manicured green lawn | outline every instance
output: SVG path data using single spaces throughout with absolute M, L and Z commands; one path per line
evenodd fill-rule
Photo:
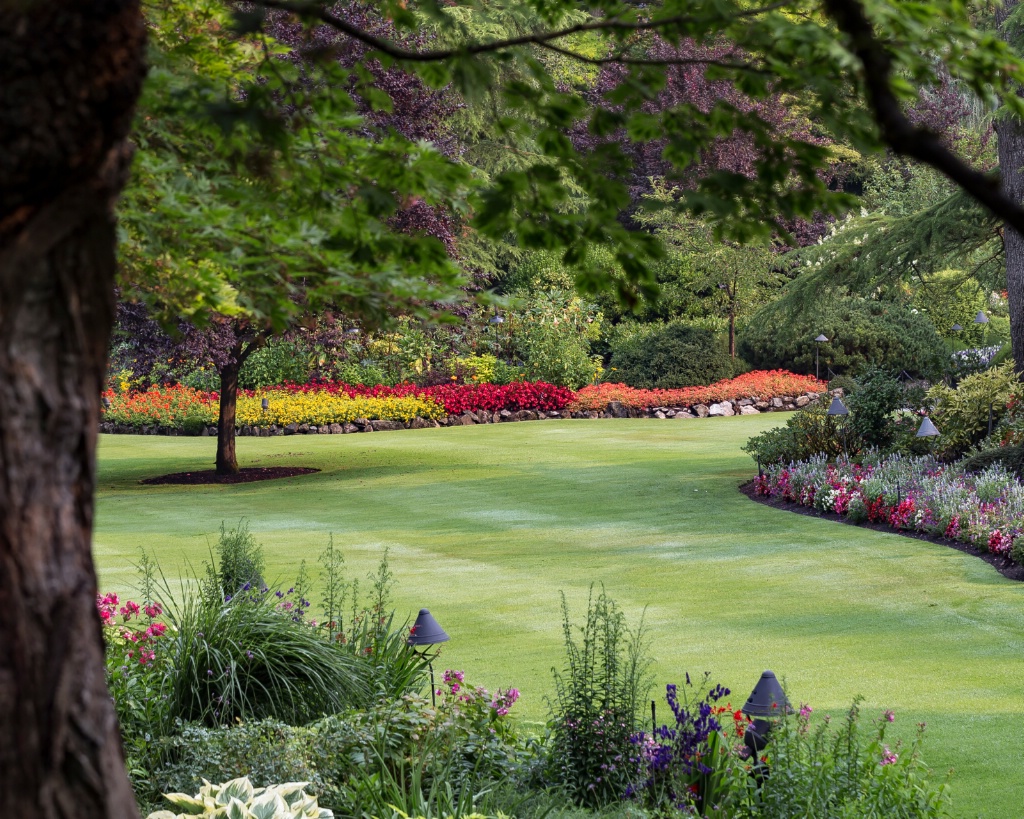
M 210 466 L 214 453 L 210 438 L 102 437 L 95 549 L 104 590 L 129 591 L 139 546 L 154 552 L 169 577 L 178 577 L 188 559 L 198 570 L 221 525 L 245 518 L 266 549 L 269 579 L 293 580 L 301 558 L 313 565 L 331 533 L 344 550 L 352 576 L 361 578 L 374 568 L 385 545 L 391 548 L 398 613 L 411 619 L 421 606 L 428 606 L 452 637 L 438 665 L 463 669 L 473 684 L 520 687 L 524 697 L 515 708 L 528 721 L 542 721 L 552 689 L 550 668 L 562 662 L 560 591 L 580 615 L 591 583 L 602 583 L 635 622 L 646 607 L 659 686 L 705 670 L 733 691 L 732 704 L 742 704 L 761 671 L 769 667 L 784 678 L 791 700 L 812 704 L 816 714 L 840 714 L 859 693 L 870 716 L 892 707 L 906 736 L 921 722 L 928 722 L 927 759 L 939 772 L 955 767 L 954 792 L 958 816 L 1019 816 L 1024 799 L 1024 758 L 1020 751 L 1024 685 L 1024 584 L 1007 582 L 984 563 L 941 546 L 769 509 L 745 499 L 735 488 L 754 471 L 741 445 L 748 437 L 784 420 L 783 416 L 702 420 L 556 421 L 357 435 L 238 439 L 242 465 L 314 465 L 324 472 L 290 480 L 217 487 L 145 487 L 139 478 Z

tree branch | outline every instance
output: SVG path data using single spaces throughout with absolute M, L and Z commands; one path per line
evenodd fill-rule
M 892 59 L 885 47 L 877 38 L 860 0 L 824 0 L 824 9 L 850 41 L 850 48 L 863 65 L 867 99 L 884 142 L 899 154 L 921 161 L 942 173 L 995 215 L 1019 232 L 1024 233 L 1024 208 L 1003 193 L 997 179 L 973 169 L 944 145 L 935 133 L 914 125 L 907 117 L 891 86 Z
M 492 53 L 523 45 L 542 45 L 585 31 L 617 31 L 626 32 L 656 30 L 700 22 L 701 18 L 688 15 L 633 21 L 610 18 L 581 23 L 561 29 L 478 43 L 468 43 L 452 49 L 413 50 L 405 48 L 387 39 L 376 36 L 331 13 L 321 3 L 302 0 L 256 0 L 256 5 L 292 13 L 305 18 L 315 19 L 369 46 L 374 50 L 400 60 L 412 62 L 436 62 L 462 56 Z M 787 6 L 786 0 L 779 0 L 768 5 L 737 13 L 731 19 L 743 19 L 757 16 Z M 582 59 L 581 55 L 567 51 L 567 56 Z
M 661 59 L 633 58 L 618 54 L 606 57 L 590 57 L 556 45 L 551 42 L 537 42 L 538 46 L 581 62 L 597 65 L 615 64 L 630 65 L 663 66 L 698 65 L 711 65 L 727 69 L 766 74 L 770 72 L 747 63 L 703 58 L 665 58 Z

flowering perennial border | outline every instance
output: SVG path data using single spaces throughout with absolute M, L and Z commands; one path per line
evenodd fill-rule
M 972 545 L 981 550 L 1024 564 L 1024 540 L 1020 539 L 1024 522 L 1024 484 L 1002 466 L 997 465 L 977 474 L 970 474 L 927 457 L 913 458 L 895 455 L 882 458 L 870 458 L 861 465 L 843 459 L 831 464 L 822 456 L 791 464 L 767 466 L 755 480 L 755 494 L 780 499 L 816 509 L 845 516 L 854 522 L 866 521 L 886 524 L 895 529 L 915 531 Z
M 763 400 L 780 396 L 792 396 L 814 392 L 826 392 L 827 384 L 811 376 L 804 376 L 782 370 L 768 371 L 754 371 L 706 386 L 696 386 L 677 389 L 657 389 L 649 390 L 633 388 L 623 384 L 604 383 L 585 387 L 578 391 L 569 407 L 574 410 L 589 411 L 604 409 L 609 402 L 618 402 L 629 408 L 641 410 L 657 407 L 691 406 L 747 398 Z

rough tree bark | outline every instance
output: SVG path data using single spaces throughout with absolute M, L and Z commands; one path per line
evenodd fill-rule
M 130 157 L 126 137 L 144 73 L 145 31 L 137 0 L 0 0 L 0 816 L 124 819 L 138 815 L 125 770 L 114 711 L 105 685 L 101 625 L 95 606 L 96 580 L 91 554 L 95 452 L 100 397 L 114 308 L 115 239 L 113 203 L 125 181 Z
M 220 381 L 218 434 L 215 474 L 222 475 L 238 474 L 239 470 L 236 454 L 236 422 L 238 379 L 242 366 L 251 354 L 265 345 L 270 332 L 263 332 L 240 339 L 232 349 L 228 359 L 219 369 Z
M 1010 319 L 1011 348 L 1017 372 L 1024 375 L 1024 235 L 1005 224 L 1003 232 L 1004 255 L 1006 263 L 1006 281 Z M 1024 202 L 1024 124 L 1017 118 L 1008 115 L 1001 118 L 997 123 L 998 155 L 1002 191 L 1016 202 Z M 1019 0 L 1006 0 L 997 13 L 997 22 L 1008 42 L 1016 46 L 1010 32 L 1006 30 L 1006 20 L 1017 4 Z

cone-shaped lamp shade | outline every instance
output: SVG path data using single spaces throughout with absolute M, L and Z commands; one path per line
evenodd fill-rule
M 940 433 L 928 416 L 925 415 L 915 437 L 931 437 L 938 436 Z
M 827 415 L 834 416 L 845 416 L 849 414 L 848 409 L 838 396 L 835 396 L 832 401 L 828 410 L 827 411 Z
M 432 645 L 448 641 L 450 637 L 439 624 L 427 609 L 421 609 L 417 618 L 410 630 L 410 634 L 407 643 L 412 646 L 423 645 Z
M 957 324 L 954 324 L 951 329 L 952 331 L 957 332 L 961 331 L 963 329 L 961 325 Z
M 984 324 L 985 323 L 989 323 L 989 319 L 984 312 L 979 310 L 974 320 L 974 323 Z
M 788 700 L 781 686 L 774 673 L 770 670 L 765 670 L 742 709 L 743 714 L 753 717 L 762 717 L 781 716 L 792 711 Z
M 828 342 L 829 340 L 824 334 L 820 334 L 819 336 L 815 338 L 815 341 L 820 343 L 823 342 Z

